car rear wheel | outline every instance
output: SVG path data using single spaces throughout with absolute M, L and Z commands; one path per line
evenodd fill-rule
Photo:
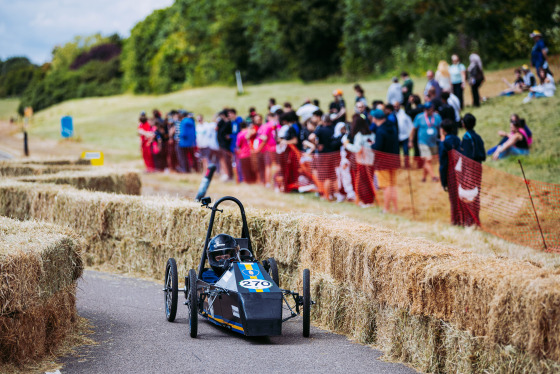
M 198 329 L 198 306 L 197 283 L 197 272 L 192 268 L 189 272 L 188 283 L 187 288 L 188 292 L 188 296 L 187 303 L 189 310 L 189 324 L 190 334 L 191 338 L 196 338 Z
M 303 321 L 303 337 L 310 337 L 310 309 L 311 305 L 310 284 L 310 273 L 309 269 L 303 269 L 303 309 L 302 313 Z
M 279 282 L 279 276 L 277 263 L 273 257 L 272 257 L 267 260 L 269 265 L 269 269 L 268 271 L 272 279 L 276 284 L 279 288 L 280 285 Z
M 165 308 L 166 319 L 170 322 L 174 321 L 176 316 L 178 299 L 178 284 L 177 267 L 176 262 L 174 258 L 169 258 L 166 265 L 164 288 L 164 292 Z

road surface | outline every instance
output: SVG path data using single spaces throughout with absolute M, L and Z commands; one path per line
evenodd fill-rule
M 187 306 L 182 305 L 183 297 L 180 292 L 177 318 L 174 323 L 167 322 L 164 315 L 164 299 L 161 285 L 153 282 L 93 271 L 86 271 L 78 286 L 77 305 L 80 315 L 90 320 L 95 332 L 92 337 L 99 345 L 80 347 L 77 357 L 70 356 L 62 358 L 61 374 L 80 373 L 232 373 L 388 373 L 403 374 L 417 372 L 401 364 L 388 363 L 377 359 L 383 354 L 366 346 L 353 343 L 342 336 L 311 327 L 311 338 L 302 338 L 302 323 L 300 318 L 293 319 L 283 324 L 282 336 L 267 338 L 246 338 L 236 333 L 227 331 L 199 318 L 199 338 L 193 339 L 188 336 Z

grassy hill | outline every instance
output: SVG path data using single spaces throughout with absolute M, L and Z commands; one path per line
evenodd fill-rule
M 246 94 L 238 97 L 234 87 L 209 87 L 185 90 L 164 95 L 154 96 L 121 95 L 108 97 L 71 100 L 37 113 L 29 130 L 31 137 L 37 138 L 60 139 L 60 118 L 65 115 L 73 115 L 76 138 L 84 148 L 104 150 L 108 162 L 113 163 L 140 159 L 138 139 L 136 135 L 137 119 L 140 112 L 157 108 L 164 112 L 174 108 L 181 108 L 202 114 L 208 119 L 224 107 L 235 107 L 241 115 L 245 115 L 250 106 L 255 106 L 260 113 L 265 112 L 268 98 L 275 97 L 280 105 L 287 100 L 297 107 L 307 98 L 318 98 L 325 109 L 331 100 L 331 92 L 337 88 L 343 89 L 348 104 L 354 103 L 353 83 L 316 83 L 308 84 L 291 82 L 287 83 L 272 83 L 246 87 Z M 464 112 L 472 112 L 478 119 L 477 131 L 481 134 L 488 149 L 499 141 L 498 130 L 509 130 L 509 115 L 516 113 L 527 120 L 535 139 L 531 155 L 523 159 L 528 178 L 549 182 L 560 183 L 560 94 L 553 98 L 539 99 L 522 105 L 523 95 L 508 97 L 495 97 L 505 86 L 501 80 L 505 78 L 511 81 L 513 68 L 487 73 L 487 80 L 481 90 L 481 96 L 490 97 L 480 108 L 467 108 Z M 389 79 L 361 82 L 368 100 L 386 99 L 386 91 L 390 83 Z M 508 159 L 496 162 L 487 162 L 492 166 L 517 175 L 521 175 L 516 159 Z M 8 118 L 6 111 L 13 106 L 13 101 L 0 101 L 0 118 Z M 415 77 L 415 92 L 421 92 L 426 82 L 425 77 Z M 466 90 L 466 104 L 471 102 L 470 93 Z M 556 65 L 553 71 L 560 71 Z M 67 142 L 61 142 L 62 148 Z

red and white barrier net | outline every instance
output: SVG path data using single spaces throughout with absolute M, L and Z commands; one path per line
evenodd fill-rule
M 408 157 L 372 151 L 371 155 L 348 152 L 316 153 L 311 154 L 299 152 L 294 146 L 289 146 L 282 154 L 272 153 L 266 156 L 252 154 L 249 160 L 243 162 L 245 172 L 255 175 L 249 180 L 267 184 L 266 175 L 271 179 L 273 187 L 283 192 L 318 192 L 325 200 L 348 201 L 365 206 L 373 204 L 382 205 L 383 197 L 382 187 L 387 185 L 387 170 L 391 171 L 398 193 L 398 213 L 415 220 L 428 221 L 450 219 L 453 224 L 464 226 L 476 225 L 486 231 L 513 242 L 539 249 L 560 252 L 560 185 L 533 181 L 525 183 L 523 179 L 471 160 L 455 151 L 450 152 L 448 168 L 448 194 L 443 190 L 440 183 L 425 178 L 422 166 L 425 161 L 418 157 Z M 439 175 L 439 160 L 435 155 L 431 162 L 435 177 Z M 535 209 L 531 203 L 530 191 Z

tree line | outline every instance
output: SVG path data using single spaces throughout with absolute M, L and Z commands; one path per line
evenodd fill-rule
M 471 52 L 478 52 L 485 62 L 499 62 L 529 57 L 532 41 L 528 35 L 534 28 L 543 32 L 552 54 L 560 45 L 560 4 L 546 0 L 376 0 L 286 0 L 281 2 L 270 0 L 176 0 L 172 6 L 154 12 L 133 27 L 129 38 L 122 40 L 116 35 L 105 37 L 98 35 L 77 38 L 61 47 L 54 48 L 52 62 L 39 68 L 23 60 L 3 62 L 18 69 L 0 69 L 0 96 L 22 96 L 22 108 L 30 104 L 37 110 L 74 97 L 110 95 L 125 91 L 140 93 L 163 93 L 187 87 L 233 83 L 235 70 L 240 70 L 244 80 L 251 82 L 296 79 L 310 81 L 332 76 L 341 76 L 352 79 L 407 70 L 412 73 L 421 73 L 456 52 L 465 61 Z

